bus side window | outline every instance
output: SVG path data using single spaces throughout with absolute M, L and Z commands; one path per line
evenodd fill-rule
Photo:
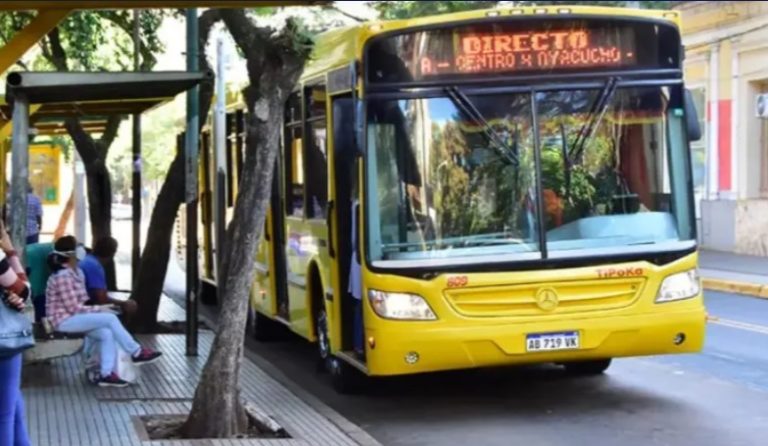
M 309 134 L 304 149 L 304 154 L 307 178 L 307 191 L 308 197 L 307 218 L 326 218 L 328 183 L 327 144 L 326 95 L 325 85 L 316 85 L 305 89 L 307 117 Z
M 288 99 L 286 105 L 285 123 L 284 166 L 285 171 L 286 215 L 297 217 L 304 217 L 304 176 L 303 149 L 303 135 L 301 113 L 301 97 L 299 92 L 295 92 Z

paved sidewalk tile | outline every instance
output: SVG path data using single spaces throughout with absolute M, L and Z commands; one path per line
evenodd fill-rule
M 181 414 L 188 413 L 198 376 L 202 369 L 213 338 L 212 331 L 201 331 L 199 339 L 200 357 L 185 357 L 185 339 L 183 335 L 161 335 L 139 336 L 139 341 L 165 352 L 161 361 L 141 368 L 141 377 L 138 384 L 127 388 L 98 388 L 86 383 L 80 355 L 56 359 L 47 364 L 29 365 L 24 370 L 23 392 L 27 406 L 28 427 L 33 444 L 37 446 L 125 445 L 203 445 L 207 446 L 222 445 L 353 445 L 358 444 L 335 424 L 308 405 L 246 358 L 243 363 L 241 381 L 243 397 L 255 404 L 282 424 L 292 438 L 283 440 L 160 441 L 141 441 L 135 426 L 138 416 L 148 414 Z

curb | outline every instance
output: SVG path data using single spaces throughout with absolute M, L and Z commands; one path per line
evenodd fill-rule
M 362 428 L 351 421 L 293 381 L 283 372 L 270 362 L 247 347 L 247 340 L 244 350 L 244 357 L 269 374 L 271 378 L 284 387 L 336 426 L 353 441 L 359 446 L 384 446 L 380 442 Z M 198 318 L 215 331 L 214 317 L 205 309 L 198 305 Z
M 703 278 L 702 281 L 705 289 L 713 291 L 727 292 L 765 299 L 768 299 L 768 285 L 726 280 L 709 278 Z

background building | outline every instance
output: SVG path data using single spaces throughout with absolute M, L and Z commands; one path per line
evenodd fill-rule
M 768 93 L 768 3 L 756 1 L 692 1 L 676 3 L 675 8 L 681 11 L 683 23 L 683 40 L 686 48 L 685 77 L 695 96 L 705 135 L 693 148 L 694 172 L 700 241 L 705 248 L 763 256 L 768 256 L 768 112 L 758 117 L 757 103 L 759 95 Z

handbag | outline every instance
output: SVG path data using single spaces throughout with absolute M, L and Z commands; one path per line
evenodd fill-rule
M 0 357 L 4 357 L 11 356 L 28 349 L 34 347 L 35 343 L 32 322 L 28 316 L 22 312 L 11 308 L 3 302 L 0 302 Z M 3 288 L 0 292 L 7 296 L 8 291 Z

